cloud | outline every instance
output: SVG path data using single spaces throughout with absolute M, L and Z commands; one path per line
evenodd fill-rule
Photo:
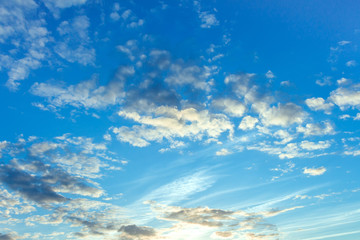
M 327 76 L 322 77 L 321 79 L 317 79 L 316 82 L 317 85 L 322 86 L 330 86 L 332 84 L 331 79 L 331 77 Z
M 34 201 L 38 203 L 54 203 L 52 202 L 58 203 L 66 201 L 66 198 L 58 194 L 53 190 L 49 184 L 45 182 L 42 178 L 35 177 L 27 172 L 14 168 L 14 166 L 4 165 L 2 163 L 0 173 L 0 181 L 8 186 L 12 189 L 18 192 L 28 199 Z
M 14 238 L 12 235 L 8 234 L 4 234 L 0 233 L 0 240 L 15 240 L 18 238 Z
M 21 199 L 19 194 L 12 193 L 6 190 L 7 189 L 0 188 L 0 208 L 2 213 L 4 217 L 11 218 L 13 214 L 14 215 L 25 214 L 36 211 L 36 208 L 30 204 L 23 201 Z
M 305 100 L 306 105 L 311 109 L 315 111 L 323 111 L 327 114 L 331 114 L 331 110 L 334 105 L 334 104 L 330 102 L 331 103 L 326 103 L 324 99 L 320 97 L 316 98 L 314 97 Z
M 216 152 L 216 155 L 219 156 L 224 156 L 232 154 L 233 153 L 228 150 L 224 148 Z
M 149 227 L 142 226 L 138 226 L 134 224 L 130 225 L 126 225 L 122 226 L 121 227 L 118 231 L 123 233 L 122 234 L 121 236 L 126 238 L 127 239 L 149 239 L 157 235 L 154 229 Z
M 282 142 L 274 142 L 277 144 L 285 144 L 293 140 L 294 138 L 293 136 L 289 134 L 290 133 L 285 130 L 281 129 L 281 130 L 276 131 L 274 134 L 275 137 L 283 140 L 280 141 Z
M 346 78 L 343 77 L 339 79 L 338 78 L 337 83 L 339 85 L 346 84 L 350 82 L 350 80 Z
M 58 17 L 59 19 L 61 10 L 68 8 L 73 7 L 79 6 L 84 4 L 88 1 L 86 0 L 43 0 L 43 1 L 45 5 L 53 14 L 57 19 Z
M 169 183 L 163 185 L 147 194 L 141 198 L 140 202 L 141 204 L 145 201 L 155 201 L 160 202 L 166 204 L 172 204 L 177 203 L 184 200 L 197 193 L 204 191 L 208 189 L 213 185 L 214 181 L 214 176 L 210 175 L 205 171 L 199 171 L 177 179 Z
M 175 63 L 170 66 L 170 71 L 169 75 L 165 78 L 165 82 L 171 85 L 177 86 L 190 85 L 198 89 L 206 91 L 210 91 L 210 87 L 211 85 L 207 80 L 209 76 L 209 69 L 205 68 L 201 68 L 195 65 L 189 66 L 183 66 L 185 65 L 179 63 Z
M 246 110 L 246 108 L 244 104 L 238 101 L 232 99 L 226 98 L 220 98 L 222 99 L 217 99 L 212 101 L 212 104 L 215 108 L 220 109 L 225 113 L 233 117 L 239 117 L 243 116 L 243 115 Z
M 331 142 L 329 141 L 319 141 L 318 143 L 307 141 L 302 141 L 300 145 L 303 149 L 312 151 L 315 150 L 321 150 L 329 148 L 331 146 Z
M 353 67 L 357 66 L 357 62 L 354 60 L 349 60 L 351 61 L 346 62 L 346 66 L 349 67 Z
M 201 28 L 211 28 L 211 27 L 219 25 L 219 21 L 216 18 L 215 14 L 214 14 L 207 12 L 200 12 L 199 15 L 199 17 L 201 21 Z
M 274 106 L 267 110 L 263 112 L 260 112 L 261 118 L 262 121 L 265 126 L 270 126 L 272 125 L 286 127 L 290 125 L 295 123 L 300 124 L 304 121 L 307 116 L 307 115 L 300 106 L 290 103 L 283 104 L 279 103 L 277 107 Z
M 330 135 L 334 135 L 335 133 L 334 127 L 333 126 L 330 122 L 326 121 L 325 122 L 319 123 L 309 123 L 304 126 L 306 127 L 300 126 L 299 126 L 296 128 L 297 132 L 302 133 L 307 137 L 310 136 L 315 136 Z
M 125 126 L 118 128 L 112 128 L 112 130 L 120 141 L 127 142 L 134 146 L 143 147 L 149 145 L 150 142 L 154 141 L 161 142 L 164 138 L 170 141 L 176 138 L 189 138 L 192 140 L 200 140 L 205 137 L 212 138 L 217 138 L 224 132 L 228 131 L 231 137 L 233 130 L 233 125 L 225 115 L 221 114 L 212 114 L 207 110 L 203 110 L 199 111 L 194 108 L 186 108 L 179 110 L 175 107 L 161 106 L 153 109 L 149 109 L 149 114 L 142 115 L 136 112 L 123 110 L 118 113 L 121 117 L 140 123 L 142 125 L 135 125 L 130 128 Z
M 280 146 L 275 146 L 271 144 L 264 142 L 262 142 L 252 146 L 248 146 L 247 149 L 251 150 L 255 150 L 268 153 L 272 155 L 276 155 L 281 159 L 287 159 L 285 158 L 291 159 L 297 157 L 304 157 L 308 155 L 308 153 L 305 153 L 301 151 L 301 150 L 296 143 L 289 143 L 284 146 L 278 147 Z
M 46 98 L 48 105 L 47 107 L 55 108 L 63 108 L 69 105 L 78 108 L 87 108 L 85 109 L 93 108 L 98 109 L 105 108 L 108 106 L 119 104 L 125 95 L 123 89 L 125 80 L 134 73 L 134 69 L 131 67 L 120 67 L 113 81 L 109 82 L 108 85 L 102 86 L 97 86 L 97 82 L 96 78 L 81 82 L 75 85 L 65 86 L 63 84 L 55 83 L 34 83 L 29 92 L 40 97 Z
M 351 41 L 341 40 L 343 41 L 339 41 L 338 44 L 341 46 L 347 45 L 351 43 Z
M 275 78 L 275 76 L 271 70 L 270 70 L 265 74 L 266 78 L 271 79 Z
M 326 168 L 324 167 L 320 167 L 318 168 L 304 168 L 303 173 L 306 174 L 310 175 L 311 176 L 317 176 L 322 175 L 326 172 Z
M 57 30 L 62 39 L 60 39 L 54 49 L 55 52 L 62 58 L 72 63 L 77 62 L 83 65 L 94 65 L 95 59 L 95 49 L 89 46 L 90 40 L 88 34 L 88 30 L 90 26 L 90 19 L 86 16 L 82 15 L 74 18 L 70 21 L 65 21 L 61 22 Z
M 1 54 L 0 69 L 4 68 L 8 70 L 8 79 L 5 85 L 12 91 L 16 91 L 20 85 L 20 81 L 25 80 L 29 75 L 31 71 L 40 68 L 42 65 L 42 61 L 44 61 L 48 55 L 48 49 L 47 45 L 50 40 L 49 32 L 46 27 L 45 22 L 40 15 L 36 14 L 38 6 L 34 1 L 30 0 L 24 1 L 3 1 L 1 6 L 0 29 L 0 43 L 3 43 L 5 48 L 10 49 L 17 49 L 17 51 L 8 51 L 4 54 Z
M 110 155 L 103 157 L 106 150 L 106 145 L 93 143 L 92 139 L 77 137 L 72 138 L 65 135 L 56 138 L 52 141 L 41 141 L 35 138 L 29 142 L 23 141 L 20 147 L 17 143 L 8 143 L 4 152 L 5 156 L 5 163 L 1 165 L 0 174 L 0 181 L 23 196 L 23 198 L 30 200 L 42 205 L 62 203 L 69 201 L 69 197 L 64 197 L 61 193 L 67 193 L 93 197 L 101 197 L 105 192 L 100 188 L 93 186 L 97 184 L 89 179 L 100 177 L 99 173 L 101 169 L 112 169 L 105 161 L 111 161 L 114 169 L 120 162 L 117 165 Z M 21 147 L 21 151 L 16 152 L 14 149 Z M 9 156 L 13 159 L 8 160 Z
M 224 221 L 236 220 L 236 215 L 246 215 L 246 213 L 241 211 L 230 211 L 219 209 L 212 209 L 207 207 L 187 208 L 180 207 L 174 206 L 168 206 L 156 203 L 157 202 L 149 202 L 154 211 L 160 213 L 160 219 L 170 221 L 177 221 L 186 223 L 195 224 L 208 227 L 220 227 L 224 225 Z
M 245 116 L 242 120 L 238 127 L 239 129 L 246 130 L 250 130 L 254 128 L 257 122 L 258 124 L 259 120 L 258 119 L 251 116 Z
M 360 94 L 359 87 L 358 85 L 354 85 L 349 88 L 345 88 L 341 87 L 335 90 L 330 93 L 330 97 L 328 99 L 338 106 L 342 110 L 344 110 L 350 107 L 354 107 L 358 108 L 360 105 Z
M 258 214 L 259 214 L 265 217 L 272 217 L 286 212 L 295 210 L 296 209 L 303 208 L 303 206 L 297 206 L 293 207 L 285 209 L 280 210 L 276 209 L 273 209 L 269 211 L 265 211 L 257 213 Z

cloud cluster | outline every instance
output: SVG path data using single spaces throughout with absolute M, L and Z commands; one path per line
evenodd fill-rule
M 45 109 L 53 109 L 62 108 L 68 106 L 72 106 L 76 108 L 87 108 L 85 109 L 93 108 L 98 109 L 105 108 L 112 105 L 119 104 L 125 95 L 125 93 L 123 89 L 126 79 L 134 73 L 134 69 L 131 67 L 120 67 L 117 72 L 114 79 L 105 86 L 98 86 L 96 78 L 81 82 L 75 85 L 65 86 L 59 83 L 34 83 L 30 90 L 31 94 L 41 97 L 46 98 L 48 105 L 40 104 L 42 105 L 35 105 Z
M 116 127 L 112 128 L 112 130 L 120 141 L 127 142 L 134 146 L 141 147 L 147 146 L 153 141 L 161 142 L 164 139 L 171 141 L 177 138 L 188 138 L 192 140 L 200 140 L 204 138 L 217 138 L 224 132 L 228 131 L 230 136 L 233 134 L 233 125 L 225 115 L 221 114 L 213 114 L 206 110 L 198 110 L 194 108 L 187 108 L 179 110 L 177 108 L 164 106 L 151 109 L 150 114 L 142 115 L 136 112 L 128 111 L 120 111 L 118 114 L 123 117 L 141 124 L 142 125 L 135 125 L 131 128 L 123 126 L 118 128 Z

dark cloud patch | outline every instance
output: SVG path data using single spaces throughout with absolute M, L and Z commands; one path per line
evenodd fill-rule
M 155 236 L 156 234 L 155 230 L 149 227 L 145 227 L 139 226 L 132 224 L 134 225 L 126 225 L 122 226 L 119 230 L 119 232 L 122 232 L 128 235 L 133 236 L 139 237 L 144 236 L 148 237 Z
M 66 198 L 55 192 L 50 185 L 45 182 L 41 177 L 34 176 L 24 171 L 17 169 L 10 165 L 1 165 L 0 172 L 0 180 L 12 189 L 20 193 L 26 198 L 34 201 L 38 203 L 50 203 L 55 202 L 57 203 L 66 201 Z
M 1 234 L 0 232 L 0 240 L 15 240 L 15 238 L 14 238 L 8 234 Z
M 60 168 L 45 164 L 39 160 L 30 161 L 35 157 L 31 157 L 25 161 L 23 160 L 13 160 L 6 164 L 1 165 L 0 174 L 0 181 L 7 185 L 11 189 L 20 193 L 25 198 L 40 204 L 59 203 L 69 200 L 57 192 L 61 192 L 77 194 L 89 196 L 99 196 L 102 194 L 102 190 L 89 186 L 81 179 L 71 175 Z

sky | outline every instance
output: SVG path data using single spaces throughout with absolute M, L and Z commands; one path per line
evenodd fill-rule
M 0 240 L 35 239 L 73 240 L 77 239 L 106 240 L 190 240 L 228 239 L 245 240 L 360 240 L 360 133 L 360 48 L 360 2 L 353 0 L 304 1 L 300 0 L 218 0 L 126 0 L 0 0 Z

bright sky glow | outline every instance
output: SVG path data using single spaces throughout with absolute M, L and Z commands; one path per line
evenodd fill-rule
M 360 41 L 359 2 L 350 0 L 309 1 L 295 0 L 228 0 L 216 1 L 184 0 L 134 0 L 130 1 L 94 0 L 0 0 L 0 113 L 0 240 L 34 239 L 149 240 L 199 240 L 220 239 L 253 240 L 360 240 L 360 111 Z

